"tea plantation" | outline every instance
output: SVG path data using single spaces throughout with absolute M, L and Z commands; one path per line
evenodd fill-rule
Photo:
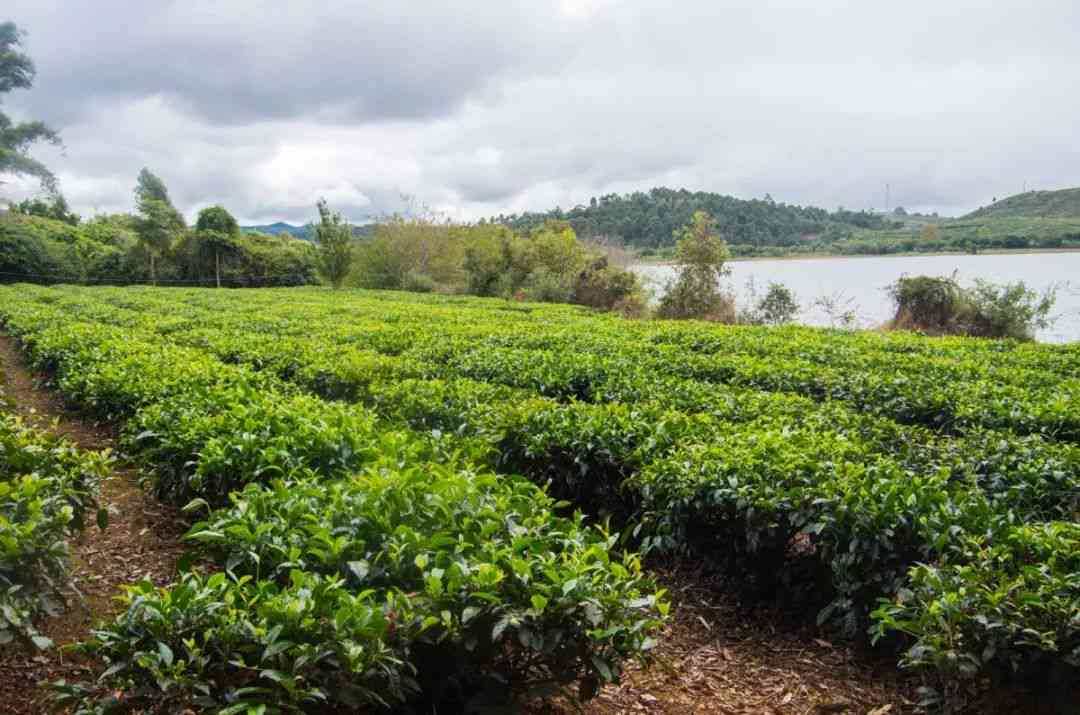
M 117 693 L 149 703 L 237 712 L 459 702 L 488 693 L 573 684 L 585 698 L 619 677 L 623 662 L 647 656 L 670 606 L 641 564 L 644 556 L 686 556 L 736 575 L 755 594 L 794 593 L 821 624 L 852 637 L 867 637 L 904 665 L 960 677 L 1080 667 L 1080 348 L 886 333 L 629 321 L 576 308 L 457 297 L 299 288 L 249 291 L 11 286 L 0 288 L 0 323 L 73 406 L 121 425 L 124 451 L 140 464 L 156 496 L 187 508 L 191 556 L 173 586 L 132 585 L 126 611 L 82 647 L 106 663 L 101 680 L 64 686 L 69 703 L 102 708 Z

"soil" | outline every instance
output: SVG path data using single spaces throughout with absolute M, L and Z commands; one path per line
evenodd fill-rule
M 64 651 L 64 646 L 86 638 L 96 623 L 117 613 L 122 606 L 115 597 L 121 593 L 120 586 L 147 578 L 160 585 L 168 583 L 175 573 L 176 561 L 183 550 L 177 541 L 184 528 L 179 512 L 154 500 L 139 487 L 134 471 L 117 461 L 111 475 L 102 483 L 100 501 L 109 511 L 109 524 L 103 532 L 91 525 L 71 546 L 71 583 L 64 595 L 69 607 L 63 614 L 38 624 L 38 629 L 58 646 L 43 652 L 10 644 L 0 651 L 0 715 L 28 715 L 48 712 L 47 694 L 40 682 L 86 677 L 89 667 L 83 657 Z M 40 381 L 27 368 L 13 339 L 0 335 L 0 367 L 6 378 L 4 391 L 18 413 L 36 427 L 58 434 L 85 450 L 104 450 L 112 448 L 116 435 L 109 426 L 95 423 L 70 411 L 54 392 L 44 389 Z

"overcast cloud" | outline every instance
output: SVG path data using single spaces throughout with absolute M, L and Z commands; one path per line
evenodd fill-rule
M 457 2 L 318 2 L 86 0 L 7 0 L 0 15 L 28 31 L 27 48 L 39 67 L 36 87 L 4 97 L 6 112 L 45 120 L 61 130 L 67 149 L 35 152 L 56 171 L 71 205 L 83 214 L 130 209 L 135 176 L 144 165 L 163 177 L 184 212 L 221 202 L 245 222 L 307 221 L 321 195 L 355 220 L 399 209 L 402 192 L 461 218 L 586 203 L 590 196 L 667 185 L 834 208 L 883 208 L 885 183 L 892 186 L 893 205 L 956 214 L 1026 188 L 1059 188 L 1080 184 L 1080 4 L 1074 0 L 987 0 L 687 2 L 596 0 Z

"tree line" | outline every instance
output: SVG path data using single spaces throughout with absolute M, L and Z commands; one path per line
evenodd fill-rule
M 692 221 L 695 213 L 704 212 L 711 217 L 719 231 L 738 254 L 743 247 L 794 246 L 804 241 L 821 238 L 832 239 L 847 236 L 860 229 L 883 229 L 901 225 L 887 217 L 866 211 L 851 211 L 842 208 L 832 212 L 816 207 L 806 207 L 776 202 L 770 197 L 747 200 L 709 192 L 695 192 L 659 187 L 649 191 L 624 194 L 610 194 L 592 198 L 589 203 L 565 211 L 559 208 L 549 211 L 495 216 L 491 221 L 519 230 L 529 230 L 549 220 L 567 221 L 579 235 L 588 238 L 598 236 L 616 237 L 628 245 L 641 249 L 659 249 L 674 246 L 676 233 Z

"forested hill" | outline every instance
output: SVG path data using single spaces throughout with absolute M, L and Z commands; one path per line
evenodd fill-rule
M 1032 191 L 1011 196 L 979 209 L 963 218 L 1019 217 L 1064 218 L 1080 218 L 1080 187 L 1050 191 Z
M 745 200 L 709 192 L 693 192 L 683 189 L 654 188 L 648 192 L 637 192 L 623 195 L 611 194 L 591 199 L 588 204 L 571 209 L 495 217 L 493 221 L 503 223 L 517 230 L 526 231 L 548 219 L 568 220 L 580 237 L 601 236 L 618 237 L 629 245 L 645 248 L 670 246 L 674 243 L 673 231 L 689 223 L 694 212 L 702 209 L 714 217 L 722 234 L 729 244 L 757 246 L 789 246 L 815 238 L 830 238 L 833 233 L 849 234 L 854 228 L 875 229 L 892 227 L 891 219 L 872 213 L 841 210 L 832 212 L 816 207 L 805 207 L 774 202 L 771 198 Z
M 277 222 L 272 224 L 262 225 L 242 226 L 240 230 L 250 233 L 259 233 L 273 235 L 290 234 L 292 237 L 310 241 L 314 241 L 314 225 L 310 223 L 298 226 L 283 222 Z M 361 237 L 369 236 L 373 230 L 373 225 L 369 224 L 353 225 L 354 236 Z

